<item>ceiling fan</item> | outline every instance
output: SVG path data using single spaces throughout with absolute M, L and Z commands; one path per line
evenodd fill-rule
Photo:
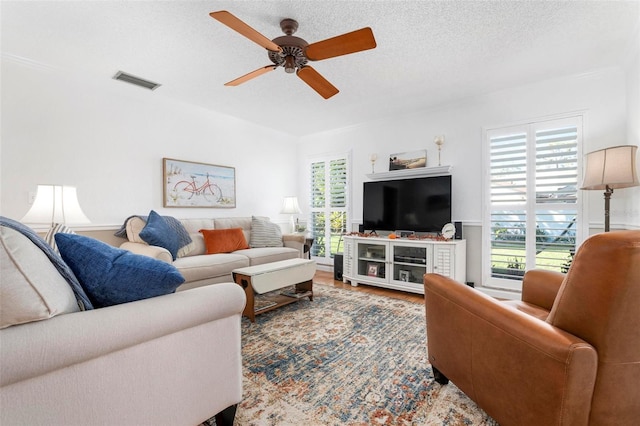
M 227 11 L 210 12 L 210 16 L 259 45 L 267 49 L 269 58 L 274 64 L 265 66 L 240 77 L 225 84 L 227 86 L 236 86 L 275 69 L 282 65 L 287 73 L 294 73 L 326 100 L 340 91 L 328 81 L 313 68 L 307 65 L 308 61 L 316 61 L 376 48 L 376 44 L 372 30 L 368 27 L 321 41 L 309 44 L 305 40 L 292 35 L 298 30 L 298 22 L 292 19 L 283 19 L 280 23 L 281 28 L 285 35 L 270 40 L 266 37 Z

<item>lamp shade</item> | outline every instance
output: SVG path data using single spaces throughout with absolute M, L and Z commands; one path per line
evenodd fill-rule
M 636 186 L 640 185 L 637 175 L 636 164 L 636 158 L 637 146 L 629 145 L 624 145 L 604 149 L 588 153 L 585 158 L 585 174 L 581 189 L 586 190 L 603 190 L 608 188 L 615 189 Z
M 38 185 L 35 200 L 32 206 L 25 216 L 20 221 L 32 224 L 52 224 L 56 223 L 67 224 L 86 224 L 91 222 L 82 210 L 77 199 L 76 187 L 55 185 Z
M 282 214 L 298 214 L 302 213 L 298 203 L 298 200 L 296 196 L 288 196 L 284 198 L 282 208 L 280 212 Z

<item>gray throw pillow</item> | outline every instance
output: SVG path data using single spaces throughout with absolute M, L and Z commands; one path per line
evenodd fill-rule
M 282 237 L 282 233 L 279 225 L 276 224 L 267 220 L 252 216 L 250 241 L 249 244 L 251 248 L 274 247 L 283 247 Z

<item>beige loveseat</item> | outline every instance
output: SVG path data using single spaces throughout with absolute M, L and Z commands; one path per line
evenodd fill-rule
M 0 304 L 0 425 L 196 425 L 221 412 L 216 418 L 218 424 L 231 424 L 236 405 L 242 399 L 242 384 L 240 326 L 246 296 L 238 285 L 231 283 L 205 287 L 97 309 L 81 311 L 67 273 L 59 268 L 67 264 L 52 258 L 31 238 L 9 226 L 6 218 L 0 217 Z
M 247 243 L 252 244 L 252 217 L 207 218 L 201 219 L 179 219 L 193 241 L 193 247 L 187 254 L 174 260 L 167 249 L 147 244 L 139 235 L 146 224 L 145 220 L 135 215 L 126 221 L 126 234 L 128 241 L 122 244 L 120 248 L 155 258 L 173 264 L 185 278 L 185 282 L 177 289 L 180 291 L 215 283 L 229 282 L 233 280 L 231 272 L 235 269 L 295 258 L 303 257 L 305 237 L 300 234 L 285 234 L 281 236 L 281 246 L 271 247 L 253 247 L 226 253 L 206 254 L 206 247 L 204 237 L 198 230 L 204 229 L 213 230 L 241 228 L 243 232 Z M 261 221 L 268 221 L 268 218 L 260 217 Z

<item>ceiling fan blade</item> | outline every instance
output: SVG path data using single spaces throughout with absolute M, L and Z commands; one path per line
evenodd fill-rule
M 321 60 L 358 52 L 375 48 L 377 45 L 372 31 L 370 27 L 365 28 L 321 41 L 310 44 L 306 49 L 306 55 L 308 59 L 314 61 Z
M 225 86 L 237 86 L 259 76 L 268 72 L 276 69 L 278 67 L 275 65 L 270 65 L 258 69 L 229 82 L 225 83 Z
M 313 89 L 325 99 L 327 99 L 333 96 L 340 91 L 328 81 L 316 71 L 316 70 L 309 66 L 305 66 L 298 70 L 297 73 L 298 76 Z
M 282 51 L 282 48 L 260 33 L 227 11 L 219 11 L 215 12 L 211 12 L 210 16 L 259 45 L 270 51 L 278 52 Z

